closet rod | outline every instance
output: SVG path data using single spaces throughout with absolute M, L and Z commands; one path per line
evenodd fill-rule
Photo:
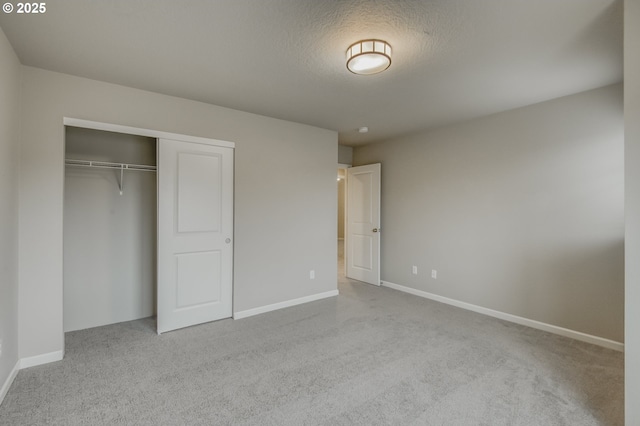
M 124 170 L 139 171 L 147 171 L 156 172 L 156 166 L 149 165 L 129 164 L 98 161 L 86 160 L 69 159 L 65 159 L 65 165 L 69 166 L 80 167 L 90 167 L 110 169 Z

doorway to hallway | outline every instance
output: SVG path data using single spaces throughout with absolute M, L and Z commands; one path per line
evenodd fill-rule
M 338 202 L 337 221 L 338 225 L 337 240 L 338 247 L 337 251 L 338 255 L 338 277 L 343 278 L 346 276 L 345 269 L 344 248 L 345 244 L 345 232 L 346 212 L 345 208 L 346 200 L 346 166 L 342 167 L 339 166 L 337 173 L 337 186 Z

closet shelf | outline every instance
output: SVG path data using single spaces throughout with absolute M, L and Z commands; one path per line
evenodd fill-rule
M 123 195 L 124 183 L 124 171 L 143 171 L 156 172 L 156 166 L 148 165 L 131 164 L 97 161 L 87 160 L 65 159 L 65 166 L 100 168 L 104 169 L 119 170 L 120 172 L 120 178 L 118 182 L 118 186 L 120 195 Z
M 111 169 L 120 170 L 143 171 L 147 171 L 156 172 L 156 166 L 148 165 L 130 164 L 99 161 L 85 160 L 69 159 L 65 159 L 65 166 L 84 167 L 89 167 Z

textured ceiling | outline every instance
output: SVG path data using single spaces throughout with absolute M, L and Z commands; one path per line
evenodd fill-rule
M 195 100 L 339 131 L 340 143 L 355 146 L 615 83 L 622 80 L 622 0 L 353 0 L 349 1 L 291 0 L 58 0 L 47 2 L 47 13 L 39 15 L 0 14 L 0 24 L 23 64 Z M 345 50 L 351 43 L 364 38 L 381 38 L 393 45 L 392 65 L 386 72 L 371 76 L 355 76 L 345 68 Z M 357 128 L 368 125 L 370 133 L 358 134 Z

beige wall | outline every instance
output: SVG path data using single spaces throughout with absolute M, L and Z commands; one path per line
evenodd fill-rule
M 18 360 L 18 212 L 18 194 L 19 124 L 19 108 L 20 64 L 3 31 L 0 28 L 0 338 L 2 342 L 2 352 L 0 356 L 0 401 L 3 388 Z
M 344 238 L 345 224 L 345 208 L 344 204 L 345 200 L 345 186 L 344 173 L 342 173 L 343 179 L 338 182 L 338 212 L 337 216 L 338 224 L 338 238 Z M 338 164 L 351 165 L 353 158 L 353 148 L 348 146 L 338 145 Z M 337 173 L 343 172 L 345 169 L 340 169 Z
M 20 191 L 20 357 L 30 357 L 63 350 L 62 285 L 64 116 L 235 142 L 235 211 L 234 312 L 242 311 L 289 300 L 337 290 L 336 243 L 336 176 L 337 132 L 246 113 L 206 104 L 23 66 Z M 311 268 L 315 270 L 316 280 L 308 279 Z
M 615 85 L 530 106 L 421 134 L 354 149 L 354 165 L 382 162 L 382 280 L 491 309 L 616 341 L 623 341 L 624 272 L 623 135 L 622 85 Z M 412 264 L 418 266 L 419 275 L 411 275 Z M 438 271 L 437 279 L 430 278 L 432 268 Z
M 625 0 L 625 7 L 624 37 L 625 49 L 624 85 L 625 131 L 625 200 L 626 210 L 625 249 L 626 261 L 625 322 L 626 326 L 625 335 L 625 416 L 627 425 L 639 424 L 640 420 L 640 358 L 640 0 Z
M 340 145 L 338 147 L 338 162 L 339 164 L 343 164 L 350 165 L 352 162 L 353 153 L 353 149 L 354 148 L 346 146 Z

